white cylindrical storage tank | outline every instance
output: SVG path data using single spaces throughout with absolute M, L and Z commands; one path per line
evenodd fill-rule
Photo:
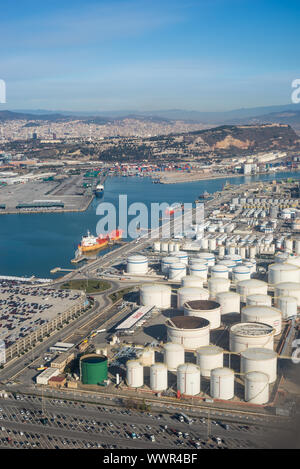
M 175 243 L 174 246 L 174 252 L 179 252 L 180 250 L 181 244 L 179 243 Z
M 194 350 L 202 346 L 209 344 L 210 336 L 210 328 L 209 321 L 200 317 L 182 316 L 175 316 L 175 317 L 167 319 L 166 323 L 167 333 L 167 340 L 173 343 L 182 345 L 186 349 L 190 350 Z
M 186 266 L 188 263 L 188 256 L 186 252 L 180 251 L 175 251 L 171 254 L 176 258 L 177 258 L 177 262 L 184 263 Z
M 199 277 L 195 276 L 187 275 L 188 276 L 184 276 L 181 280 L 181 283 L 182 287 L 193 287 L 202 288 L 203 286 L 203 279 Z
M 232 272 L 232 270 L 236 265 L 236 264 L 233 260 L 229 259 L 225 259 L 218 261 L 218 265 L 222 265 L 226 266 L 229 272 Z
M 182 278 L 186 276 L 186 265 L 182 263 L 174 263 L 170 265 L 169 270 L 169 279 L 172 280 L 176 280 L 180 281 Z
M 211 268 L 211 278 L 223 278 L 228 279 L 229 271 L 227 267 L 228 266 L 217 264 L 212 267 Z
M 184 304 L 184 316 L 190 316 L 194 317 L 203 318 L 209 321 L 210 328 L 211 330 L 220 327 L 221 321 L 221 309 L 220 304 L 214 301 L 210 300 L 198 300 L 194 301 L 189 301 Z
M 216 301 L 220 304 L 221 308 L 221 315 L 223 315 L 233 313 L 240 313 L 240 295 L 235 292 L 230 291 L 226 292 L 221 292 L 216 295 Z
M 288 262 L 288 260 L 290 256 L 290 254 L 286 252 L 278 252 L 280 253 L 276 253 L 276 255 L 274 257 L 274 262 L 277 263 L 281 263 Z
M 167 366 L 163 363 L 156 363 L 150 366 L 150 387 L 152 390 L 157 392 L 164 391 L 168 388 L 168 371 Z
M 250 269 L 246 266 L 242 265 L 238 265 L 234 267 L 232 272 L 233 280 L 236 283 L 243 280 L 247 280 L 251 278 L 251 273 Z
M 185 303 L 192 300 L 196 300 L 207 299 L 209 298 L 209 294 L 208 290 L 202 288 L 192 287 L 183 287 L 178 289 L 177 296 L 177 307 L 179 310 L 183 310 L 183 307 Z
M 250 261 L 246 261 L 241 264 L 249 268 L 251 274 L 255 273 L 256 271 L 256 262 L 257 261 L 253 260 L 255 262 Z
M 225 247 L 223 246 L 219 246 L 218 251 L 219 258 L 223 258 L 225 254 Z
M 201 347 L 196 350 L 197 361 L 197 365 L 199 366 L 202 376 L 206 377 L 210 377 L 212 369 L 219 368 L 223 367 L 223 356 L 224 350 L 216 345 L 209 345 L 207 346 Z
M 208 238 L 204 237 L 202 239 L 201 237 L 200 244 L 201 248 L 204 249 L 208 249 Z
M 257 305 L 258 306 L 266 306 L 271 307 L 272 305 L 272 297 L 268 295 L 256 294 L 251 295 L 247 296 L 246 301 L 246 305 L 249 306 Z
M 217 399 L 228 400 L 234 398 L 234 371 L 229 368 L 222 367 L 211 370 L 210 385 L 210 393 L 212 398 Z
M 144 349 L 143 349 L 139 352 L 138 353 L 138 361 L 144 366 L 151 366 L 155 361 L 155 352 L 153 348 L 149 347 Z
M 144 382 L 144 376 L 143 367 L 139 361 L 137 360 L 128 360 L 126 364 L 126 377 L 128 386 L 133 388 L 137 388 L 143 386 Z
M 155 252 L 160 252 L 161 248 L 161 244 L 160 241 L 155 241 L 153 245 L 153 248 Z
M 230 329 L 230 335 L 229 339 L 230 345 L 230 351 L 237 353 L 239 353 L 248 348 L 259 347 L 267 348 L 273 350 L 274 345 L 274 341 L 275 329 L 271 326 L 267 324 L 257 323 L 241 323 L 233 325 Z
M 300 240 L 298 239 L 296 239 L 295 242 L 295 252 L 297 255 L 298 257 L 300 254 Z
M 171 287 L 166 285 L 160 284 L 145 284 L 140 287 L 140 304 L 144 306 L 155 306 L 162 309 L 170 308 L 171 304 Z
M 208 287 L 210 295 L 210 298 L 214 299 L 219 292 L 229 291 L 230 287 L 230 281 L 229 279 L 221 278 L 210 278 L 208 281 Z
M 214 238 L 210 238 L 208 241 L 208 248 L 211 252 L 212 251 L 216 250 L 216 239 Z
M 166 241 L 162 241 L 161 244 L 161 252 L 166 252 L 167 254 L 168 250 L 168 244 L 170 244 Z
M 287 262 L 288 265 L 292 265 L 296 266 L 300 268 L 300 256 L 293 256 L 289 257 L 289 258 Z
M 200 369 L 197 365 L 190 363 L 185 363 L 187 364 L 182 364 L 178 366 L 177 371 L 177 389 L 181 394 L 193 396 L 200 393 L 200 379 L 201 381 L 200 373 Z
M 284 244 L 285 244 L 284 248 L 285 246 L 285 251 L 290 252 L 288 253 L 292 253 L 293 251 L 293 239 L 285 239 Z
M 242 246 L 240 248 L 240 254 L 243 260 L 244 259 L 246 258 L 246 247 Z
M 202 278 L 203 280 L 207 280 L 207 266 L 199 262 L 200 263 L 194 263 L 189 266 L 189 271 L 191 276 L 196 276 Z
M 294 297 L 284 296 L 280 296 L 282 297 L 277 298 L 277 306 L 280 311 L 281 311 L 283 319 L 286 320 L 297 315 L 297 299 Z
M 246 302 L 247 295 L 248 296 L 254 294 L 262 294 L 267 295 L 268 289 L 268 285 L 266 282 L 254 279 L 250 279 L 248 280 L 244 280 L 237 283 L 236 288 L 237 292 L 241 295 L 241 301 Z
M 300 270 L 297 266 L 286 263 L 276 263 L 270 265 L 268 271 L 268 282 L 273 285 L 278 283 L 285 282 L 294 282 L 300 280 Z
M 250 246 L 249 253 L 249 257 L 251 258 L 255 258 L 257 249 L 256 250 L 256 246 Z
M 265 373 L 269 376 L 269 383 L 274 383 L 277 378 L 277 353 L 272 350 L 264 348 L 251 348 L 241 352 L 241 373 L 247 374 L 249 372 L 255 371 L 259 371 Z
M 245 401 L 255 404 L 261 405 L 266 404 L 269 400 L 269 383 L 268 381 L 269 377 L 265 373 L 253 371 L 249 373 L 245 376 Z
M 257 305 L 255 306 L 247 306 L 242 308 L 241 315 L 241 322 L 257 322 L 271 325 L 275 330 L 275 335 L 281 334 L 282 324 L 282 315 L 280 310 L 272 307 Z
M 166 343 L 163 348 L 164 350 L 164 362 L 167 367 L 168 370 L 172 371 L 176 371 L 179 365 L 184 363 L 185 361 L 185 353 L 184 348 L 182 345 L 175 343 Z
M 197 254 L 197 258 L 200 260 L 204 260 L 208 262 L 208 266 L 213 266 L 215 263 L 215 256 L 213 254 L 205 252 L 200 252 L 202 253 Z
M 281 296 L 288 296 L 295 297 L 297 301 L 297 305 L 299 308 L 300 304 L 300 283 L 296 282 L 282 282 L 284 283 L 279 283 L 275 285 L 275 295 L 274 293 L 276 305 L 277 303 L 277 299 Z
M 230 260 L 234 261 L 236 265 L 238 265 L 242 264 L 242 259 L 241 255 L 237 254 L 233 254 L 232 256 L 231 254 L 231 258 Z
M 165 274 L 168 274 L 170 266 L 171 265 L 175 263 L 178 263 L 178 261 L 175 257 L 167 256 L 161 259 L 161 272 Z
M 148 261 L 147 257 L 139 255 L 132 255 L 127 258 L 127 273 L 134 274 L 146 274 L 148 271 Z
M 169 241 L 168 250 L 168 251 L 172 253 L 173 251 L 174 253 L 175 247 L 175 243 L 171 241 L 170 243 Z

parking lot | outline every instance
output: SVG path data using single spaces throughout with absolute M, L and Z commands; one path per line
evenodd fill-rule
M 0 399 L 0 447 L 27 448 L 50 448 L 54 449 L 81 448 L 102 448 L 106 449 L 145 448 L 167 449 L 176 448 L 196 449 L 229 448 L 248 448 L 269 447 L 264 440 L 264 431 L 258 425 L 244 425 L 230 422 L 227 431 L 221 421 L 209 420 L 205 418 L 192 418 L 193 424 L 181 423 L 175 415 L 146 412 L 142 413 L 136 410 L 68 401 L 64 399 L 42 399 L 42 397 L 17 395 L 8 399 Z

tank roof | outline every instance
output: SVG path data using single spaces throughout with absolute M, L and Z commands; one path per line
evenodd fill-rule
M 175 317 L 168 319 L 167 318 L 166 324 L 168 327 L 175 328 L 173 327 L 180 329 L 194 329 L 201 328 L 209 326 L 209 321 L 203 318 L 192 316 L 175 316 Z
M 259 336 L 268 335 L 275 332 L 275 329 L 271 326 L 267 324 L 263 323 L 252 322 L 250 322 L 245 323 L 239 323 L 232 326 L 230 330 L 232 332 L 235 334 L 238 334 L 242 336 L 254 336 L 252 337 Z
M 207 355 L 213 355 L 223 353 L 224 351 L 222 348 L 215 345 L 209 345 L 207 346 L 203 346 L 196 349 L 196 352 L 199 353 Z
M 213 310 L 220 307 L 220 305 L 218 302 L 211 300 L 190 300 L 192 301 L 188 301 L 183 305 L 186 306 L 192 310 L 201 310 L 205 311 L 209 310 Z
M 254 348 L 250 348 L 245 350 L 241 352 L 241 356 L 248 359 L 257 360 L 266 360 L 273 359 L 277 357 L 277 353 L 274 351 L 270 349 L 260 347 L 256 347 Z

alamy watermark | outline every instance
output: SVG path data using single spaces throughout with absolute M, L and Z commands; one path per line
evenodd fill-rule
M 0 79 L 0 104 L 2 104 L 6 103 L 6 84 L 4 80 L 2 79 Z
M 167 238 L 175 234 L 185 235 L 191 231 L 191 226 L 193 223 L 199 225 L 203 224 L 204 218 L 204 204 L 200 203 L 194 208 L 192 203 L 174 203 L 171 205 L 165 202 L 157 203 L 151 203 L 149 208 L 144 202 L 135 202 L 128 205 L 127 195 L 119 194 L 118 211 L 115 205 L 109 202 L 101 202 L 97 207 L 96 214 L 102 217 L 97 223 L 96 232 L 98 236 L 102 235 L 105 236 L 117 229 L 122 230 L 122 237 L 125 238 L 137 239 L 142 237 L 146 239 Z

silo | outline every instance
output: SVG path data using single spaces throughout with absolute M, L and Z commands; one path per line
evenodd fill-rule
M 169 270 L 169 280 L 172 280 L 179 281 L 184 277 L 186 276 L 186 265 L 182 263 L 174 263 L 170 265 Z
M 170 308 L 171 304 L 171 287 L 166 285 L 160 284 L 145 284 L 140 287 L 140 304 L 144 306 L 155 306 L 162 309 Z
M 249 306 L 254 306 L 252 305 L 261 306 L 267 306 L 271 307 L 272 305 L 272 297 L 268 295 L 256 294 L 251 295 L 247 296 L 246 301 L 246 305 Z
M 247 374 L 248 372 L 257 371 L 265 373 L 269 376 L 269 383 L 274 383 L 277 378 L 277 353 L 272 350 L 264 348 L 251 348 L 241 352 L 241 373 Z
M 199 366 L 202 376 L 206 377 L 210 377 L 212 369 L 219 368 L 223 367 L 223 353 L 224 353 L 223 349 L 215 345 L 209 345 L 201 347 L 196 350 L 197 358 L 197 365 Z
M 229 272 L 227 267 L 224 265 L 217 264 L 212 267 L 211 268 L 211 278 L 223 278 L 228 279 Z
M 177 371 L 177 389 L 180 393 L 185 395 L 194 396 L 200 393 L 200 369 L 197 365 L 190 363 L 185 363 L 187 364 L 182 364 L 178 366 Z
M 146 274 L 148 271 L 148 261 L 147 257 L 139 255 L 132 255 L 127 258 L 127 273 L 132 274 Z
M 230 255 L 230 260 L 234 261 L 236 265 L 238 265 L 242 264 L 242 259 L 241 255 L 237 254 L 234 254 Z
M 251 278 L 251 274 L 250 269 L 246 266 L 242 265 L 238 265 L 233 268 L 233 281 L 236 283 L 243 280 L 247 280 Z
M 242 265 L 243 265 L 249 268 L 251 275 L 256 272 L 256 262 L 257 261 L 253 260 L 255 262 L 249 261 L 244 261 Z
M 268 271 L 268 282 L 273 285 L 282 282 L 294 282 L 300 280 L 300 269 L 295 265 L 290 264 L 286 263 L 276 263 L 270 265 Z
M 267 324 L 257 323 L 241 323 L 233 325 L 230 329 L 229 346 L 231 352 L 239 353 L 248 348 L 259 347 L 267 348 L 273 350 L 274 345 L 274 341 L 275 329 L 271 326 Z
M 283 319 L 286 320 L 297 315 L 297 299 L 293 297 L 287 296 L 282 296 L 278 298 L 277 299 L 277 306 L 280 311 L 281 311 Z
M 143 386 L 144 382 L 144 371 L 143 367 L 139 361 L 137 360 L 128 360 L 126 364 L 126 376 L 127 384 L 129 387 L 136 388 Z
M 240 254 L 242 258 L 242 259 L 246 259 L 246 248 L 245 246 L 241 246 L 240 249 Z
M 194 263 L 190 265 L 189 268 L 190 275 L 199 277 L 203 279 L 203 280 L 207 280 L 207 266 L 201 263 Z
M 236 264 L 233 260 L 229 259 L 225 259 L 218 261 L 218 265 L 222 265 L 227 267 L 229 274 L 229 278 L 231 278 L 231 274 L 232 270 L 236 265 Z
M 167 367 L 168 370 L 172 371 L 176 371 L 179 365 L 184 363 L 185 361 L 185 353 L 184 348 L 182 345 L 175 343 L 166 343 L 163 348 L 164 350 L 164 362 Z
M 257 305 L 253 306 L 247 306 L 242 308 L 241 315 L 241 322 L 255 322 L 267 324 L 271 325 L 275 330 L 275 335 L 281 334 L 282 324 L 282 315 L 280 310 L 272 307 Z
M 207 248 L 208 250 L 208 238 L 204 237 L 200 240 L 201 248 L 206 250 Z
M 203 286 L 203 280 L 199 277 L 188 275 L 186 276 L 185 276 L 181 279 L 181 283 L 182 287 L 193 287 L 202 288 Z
M 156 363 L 150 366 L 150 387 L 152 390 L 157 392 L 164 391 L 168 388 L 168 371 L 167 366 L 163 363 Z
M 88 354 L 90 355 L 85 355 L 80 358 L 80 377 L 82 384 L 95 385 L 102 383 L 107 379 L 108 361 L 106 356 L 100 356 L 96 354 Z
M 169 256 L 165 256 L 167 257 L 162 258 L 161 263 L 161 272 L 165 274 L 168 274 L 170 266 L 175 263 L 178 263 L 178 261 L 175 257 Z
M 192 301 L 189 301 L 184 304 L 184 316 L 190 316 L 194 317 L 203 318 L 209 321 L 209 326 L 211 330 L 220 327 L 221 321 L 221 309 L 220 304 L 214 301 L 210 300 L 196 300 Z
M 211 370 L 210 385 L 210 391 L 211 397 L 215 399 L 228 400 L 234 398 L 234 371 L 229 368 L 222 367 Z
M 230 287 L 230 281 L 229 279 L 221 278 L 210 278 L 208 281 L 208 287 L 211 299 L 214 299 L 219 292 L 229 291 Z
M 268 383 L 269 377 L 265 373 L 253 371 L 249 373 L 245 376 L 245 401 L 251 403 L 261 405 L 266 404 L 269 400 L 269 381 Z
M 183 287 L 178 289 L 177 296 L 177 307 L 179 310 L 183 310 L 183 308 L 184 304 L 188 301 L 196 300 L 207 299 L 209 298 L 209 294 L 208 290 L 202 288 L 192 287 Z
M 240 295 L 235 292 L 230 291 L 226 292 L 221 292 L 216 295 L 216 301 L 220 304 L 221 308 L 221 315 L 223 315 L 233 313 L 240 313 Z
M 245 280 L 238 282 L 236 286 L 236 290 L 241 296 L 241 300 L 242 302 L 246 302 L 247 295 L 248 296 L 254 294 L 262 294 L 267 295 L 268 289 L 268 284 L 265 282 L 259 280 L 253 279 L 249 279 L 251 280 Z
M 295 297 L 297 301 L 297 305 L 299 308 L 300 304 L 300 283 L 296 282 L 282 282 L 284 283 L 279 283 L 275 285 L 275 295 L 274 293 L 276 304 L 277 302 L 277 298 L 281 296 L 288 296 Z
M 285 246 L 283 247 L 285 247 L 285 251 L 288 252 L 292 253 L 293 251 L 293 239 L 285 239 L 285 244 L 284 242 Z
M 166 320 L 167 336 L 167 340 L 175 344 L 179 344 L 186 349 L 190 350 L 194 350 L 201 346 L 208 345 L 210 338 L 210 330 L 209 321 L 205 319 L 199 317 L 185 316 L 176 316 Z

